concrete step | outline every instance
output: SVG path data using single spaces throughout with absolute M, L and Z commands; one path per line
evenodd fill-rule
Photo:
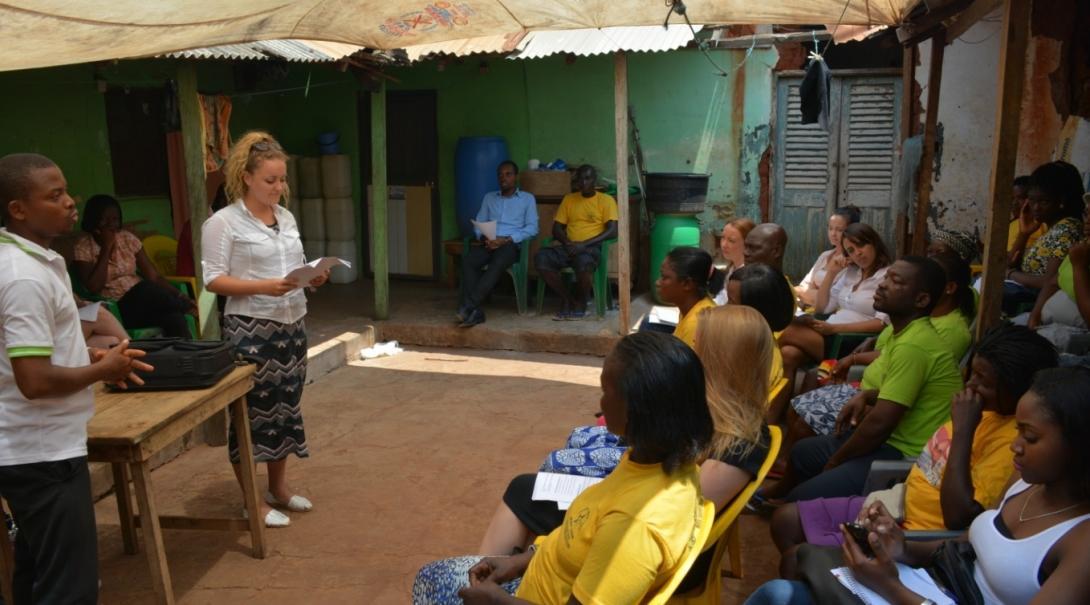
M 378 321 L 373 325 L 380 341 L 397 340 L 401 345 L 499 350 L 509 350 L 523 352 L 544 352 L 606 356 L 620 337 L 609 319 L 601 321 L 590 319 L 584 321 L 586 329 L 579 332 L 561 331 L 547 317 L 535 318 L 531 327 L 517 327 L 506 325 L 499 327 L 488 322 L 469 328 L 460 328 L 453 322 L 442 324 L 431 322 Z M 597 331 L 590 324 L 595 322 L 601 325 Z M 563 322 L 565 329 L 575 322 Z

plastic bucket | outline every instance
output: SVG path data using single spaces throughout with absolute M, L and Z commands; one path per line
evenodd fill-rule
M 700 225 L 696 217 L 690 214 L 657 214 L 654 219 L 650 234 L 650 281 L 655 300 L 661 304 L 657 290 L 654 285 L 660 277 L 660 270 L 662 262 L 670 251 L 677 247 L 686 246 L 700 246 Z
M 648 211 L 656 213 L 690 213 L 694 214 L 703 212 L 706 200 L 710 175 L 693 173 L 645 173 L 646 198 L 645 203 Z

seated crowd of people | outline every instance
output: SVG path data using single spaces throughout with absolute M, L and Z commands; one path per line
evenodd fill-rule
M 797 286 L 782 271 L 789 236 L 780 225 L 736 219 L 723 226 L 721 266 L 701 248 L 678 247 L 666 254 L 655 286 L 661 301 L 678 307 L 680 318 L 670 337 L 648 325 L 618 342 L 602 368 L 601 418 L 597 424 L 578 427 L 543 460 L 537 471 L 600 478 L 568 504 L 533 498 L 538 475 L 514 470 L 475 555 L 434 561 L 420 571 L 413 586 L 413 603 L 644 603 L 694 597 L 706 587 L 717 543 L 730 538 L 714 521 L 743 502 L 749 512 L 768 516 L 772 541 L 780 552 L 779 579 L 761 586 L 746 603 L 855 603 L 850 586 L 870 590 L 889 603 L 934 603 L 933 594 L 950 594 L 958 603 L 1090 603 L 1090 449 L 1090 374 L 1083 356 L 1066 353 L 1090 323 L 1090 229 L 1083 226 L 1084 190 L 1076 168 L 1054 161 L 1015 181 L 1003 321 L 973 343 L 979 294 L 973 286 L 971 265 L 981 253 L 976 237 L 957 231 L 934 231 L 926 256 L 896 256 L 855 207 L 836 209 L 828 219 L 828 248 Z M 615 235 L 615 216 L 593 190 L 593 169 L 579 170 L 580 191 L 565 198 L 554 234 L 559 245 L 543 248 L 536 258 L 544 279 L 563 296 L 559 319 L 583 314 L 598 243 Z M 565 264 L 577 270 L 577 292 L 568 295 L 556 271 Z M 596 230 L 574 228 L 579 218 L 606 219 Z M 507 215 L 482 212 L 483 220 Z
M 978 303 L 969 268 L 981 251 L 973 235 L 934 231 L 926 256 L 896 256 L 856 207 L 836 209 L 828 219 L 828 246 L 797 286 L 783 272 L 789 235 L 781 225 L 736 219 L 723 226 L 720 263 L 699 247 L 677 247 L 665 255 L 655 287 L 661 300 L 679 308 L 679 321 L 669 334 L 649 327 L 622 338 L 603 362 L 598 422 L 574 428 L 531 474 L 515 467 L 474 555 L 437 560 L 420 569 L 412 590 L 413 603 L 663 603 L 672 595 L 699 600 L 718 588 L 719 564 L 741 509 L 767 516 L 781 576 L 749 596 L 751 605 L 853 602 L 849 587 L 864 586 L 888 603 L 934 603 L 933 594 L 950 593 L 961 603 L 1005 604 L 1090 603 L 1090 359 L 1078 343 L 1090 340 L 1090 236 L 1081 179 L 1072 165 L 1053 161 L 1015 182 L 1004 305 L 1008 318 L 973 342 Z M 2 284 L 8 401 L 21 423 L 42 427 L 40 399 L 55 402 L 68 416 L 67 432 L 44 439 L 8 426 L 8 464 L 0 467 L 0 486 L 24 528 L 17 547 L 26 552 L 32 539 L 61 543 L 90 568 L 97 554 L 84 451 L 94 382 L 140 383 L 136 371 L 150 371 L 116 319 L 101 313 L 78 327 L 65 260 L 49 247 L 77 218 L 59 166 L 35 153 L 0 157 L 0 257 L 13 278 Z M 278 297 L 278 340 L 247 344 L 253 361 L 288 354 L 298 380 L 279 393 L 280 377 L 263 377 L 262 398 L 292 425 L 287 433 L 258 425 L 260 460 L 270 466 L 266 503 L 300 513 L 312 503 L 286 488 L 284 452 L 307 456 L 298 405 L 305 371 L 304 296 L 295 282 L 278 277 L 283 258 L 244 278 L 231 275 L 241 264 L 228 252 L 232 228 L 259 230 L 265 243 L 282 228 L 292 239 L 292 262 L 303 258 L 294 219 L 279 204 L 286 187 L 286 155 L 265 133 L 251 133 L 231 151 L 237 202 L 205 223 L 205 279 L 213 291 L 229 295 L 225 331 L 236 344 L 265 326 L 239 310 Z M 91 294 L 116 300 L 125 324 L 156 324 L 169 336 L 185 336 L 193 304 L 159 275 L 136 237 L 123 230 L 118 201 L 97 195 L 87 202 L 72 271 Z M 548 244 L 534 258 L 542 278 L 562 298 L 557 320 L 582 318 L 604 242 L 616 236 L 616 202 L 596 189 L 596 171 L 587 165 L 576 171 L 579 191 L 564 197 Z M 495 222 L 496 234 L 467 252 L 459 320 L 466 328 L 485 321 L 480 305 L 538 228 L 533 197 L 517 190 L 517 165 L 506 161 L 498 167 L 499 191 L 485 197 L 477 222 Z M 540 471 L 592 478 L 596 481 L 567 503 L 534 497 Z M 97 574 L 66 567 L 87 595 L 96 592 Z M 69 458 L 43 465 L 20 458 L 23 448 Z M 265 525 L 284 528 L 288 516 L 266 508 Z M 54 501 L 50 520 L 29 513 L 39 501 Z M 123 342 L 107 351 L 87 351 L 92 338 Z M 66 528 L 58 537 L 34 535 L 38 523 Z M 37 468 L 34 482 L 54 487 L 27 489 L 23 466 Z M 880 470 L 903 471 L 896 481 L 874 480 Z M 574 292 L 560 278 L 566 267 L 576 274 Z M 56 482 L 60 462 L 80 470 Z M 241 455 L 232 433 L 232 462 Z

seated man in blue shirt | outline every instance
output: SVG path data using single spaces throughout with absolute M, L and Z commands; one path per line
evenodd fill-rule
M 507 160 L 498 165 L 497 174 L 500 190 L 486 193 L 475 220 L 479 223 L 496 221 L 496 237 L 488 240 L 475 225 L 474 232 L 483 245 L 470 247 L 462 262 L 462 284 L 461 303 L 457 313 L 460 327 L 467 328 L 485 322 L 485 315 L 480 306 L 508 268 L 518 260 L 522 245 L 529 245 L 529 240 L 538 234 L 538 217 L 534 195 L 517 189 L 518 167 L 513 161 Z

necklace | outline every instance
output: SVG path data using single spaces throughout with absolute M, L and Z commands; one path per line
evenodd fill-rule
M 1023 504 L 1018 518 L 1019 522 L 1025 522 L 1043 518 L 1062 513 L 1073 509 L 1083 504 L 1083 502 L 1081 501 L 1057 510 L 1028 517 L 1024 516 L 1028 504 L 1037 491 L 1036 486 Z

